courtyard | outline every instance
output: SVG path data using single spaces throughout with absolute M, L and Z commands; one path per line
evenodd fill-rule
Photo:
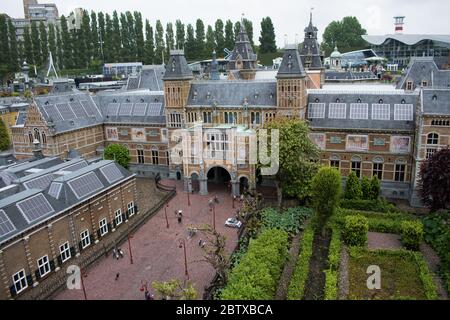
M 230 193 L 224 185 L 210 185 L 210 193 L 207 197 L 196 194 L 189 194 L 189 206 L 187 193 L 183 189 L 182 181 L 162 181 L 165 186 L 176 186 L 177 194 L 168 203 L 166 208 L 169 227 L 167 227 L 164 207 L 152 217 L 133 234 L 130 242 L 133 264 L 131 264 L 130 250 L 127 242 L 121 244 L 120 248 L 124 254 L 123 258 L 116 259 L 111 253 L 106 257 L 99 260 L 92 266 L 86 270 L 83 280 L 88 300 L 137 300 L 144 299 L 144 294 L 141 290 L 142 284 L 147 283 L 151 293 L 156 294 L 150 285 L 154 281 L 168 281 L 173 279 L 186 280 L 183 248 L 179 246 L 180 239 L 184 239 L 186 246 L 187 263 L 189 279 L 197 290 L 199 300 L 202 296 L 205 288 L 211 281 L 216 273 L 208 263 L 202 261 L 203 251 L 198 244 L 202 236 L 200 231 L 190 239 L 188 232 L 188 226 L 213 225 L 213 216 L 207 202 L 216 195 L 220 202 L 215 206 L 216 230 L 226 236 L 226 249 L 230 253 L 235 249 L 237 238 L 237 229 L 227 228 L 224 224 L 227 218 L 232 217 L 241 204 L 236 201 L 234 210 Z M 146 182 L 139 182 L 138 203 L 141 211 L 154 202 L 155 193 L 162 192 L 151 186 L 154 183 Z M 84 300 L 83 290 L 71 290 L 65 289 L 52 298 L 56 300 Z M 178 209 L 183 211 L 182 224 L 178 223 L 175 213 Z

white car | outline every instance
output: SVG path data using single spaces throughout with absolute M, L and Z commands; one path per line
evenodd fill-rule
M 226 220 L 225 225 L 225 226 L 235 228 L 240 228 L 242 226 L 242 222 L 237 220 L 236 218 L 230 218 Z

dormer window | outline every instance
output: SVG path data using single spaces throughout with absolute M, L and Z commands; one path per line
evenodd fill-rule
M 437 100 L 437 96 L 435 95 L 433 95 L 432 100 L 435 101 Z
M 412 91 L 413 87 L 413 83 L 412 81 L 408 81 L 406 86 L 406 90 L 408 91 Z
M 380 99 L 379 102 L 379 104 L 383 104 L 383 99 Z
M 197 90 L 194 90 L 193 97 L 194 100 L 198 99 L 197 98 L 197 94 L 198 96 Z
M 154 100 L 155 103 L 159 102 L 159 100 L 160 99 L 156 98 Z
M 403 99 L 402 98 L 401 104 L 405 104 L 407 102 Z
M 46 100 L 45 105 L 49 105 L 49 101 L 47 101 Z
M 427 87 L 427 83 L 429 83 L 425 80 L 423 80 L 421 84 L 423 88 L 424 87 Z
M 269 96 L 271 100 L 272 98 L 273 100 L 273 93 L 271 92 Z
M 117 103 L 117 100 L 115 99 L 113 99 L 113 103 Z
M 70 101 L 73 102 L 74 100 L 73 96 L 72 98 L 71 96 Z
M 126 102 L 129 103 L 130 101 L 130 99 L 126 99 Z
M 319 103 L 320 101 L 317 97 L 315 100 L 315 103 Z
M 254 99 L 257 100 L 259 95 L 257 92 L 254 94 Z
M 211 93 L 209 92 L 207 92 L 207 99 L 210 99 L 211 95 Z
M 357 103 L 361 103 L 361 99 L 359 97 L 357 100 Z
M 338 97 L 336 100 L 336 103 L 340 103 L 340 99 Z
M 144 103 L 144 99 L 140 99 L 140 102 L 143 103 Z

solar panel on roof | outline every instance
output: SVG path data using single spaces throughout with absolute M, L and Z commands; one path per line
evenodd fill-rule
M 40 193 L 25 200 L 19 202 L 15 204 L 29 224 L 51 213 L 55 212 L 54 210 L 48 201 L 44 196 L 44 195 Z
M 70 105 L 73 111 L 77 118 L 85 118 L 87 115 L 87 113 L 79 102 L 71 102 Z
M 109 183 L 112 183 L 119 180 L 123 177 L 123 175 L 119 168 L 113 163 L 110 164 L 104 167 L 100 168 L 100 170 Z
M 24 183 L 24 186 L 28 189 L 45 189 L 49 186 L 53 179 L 54 178 L 52 174 L 47 174 L 31 180 Z
M 159 116 L 161 111 L 162 105 L 162 103 L 150 103 L 148 107 L 147 114 L 147 116 Z
M 109 103 L 107 107 L 107 115 L 110 116 L 117 116 L 119 108 L 119 104 L 117 103 Z
M 87 100 L 82 100 L 84 101 L 80 101 L 81 104 L 87 113 L 88 115 L 93 116 L 97 116 L 98 112 L 95 106 L 93 106 L 91 102 Z
M 80 177 L 74 179 L 68 182 L 71 189 L 74 193 L 78 199 L 80 199 L 101 189 L 104 187 L 100 180 L 94 172 L 90 172 Z
M 2 236 L 2 237 L 10 233 L 15 231 L 16 229 L 9 218 L 3 210 L 0 210 L 0 236 Z
M 147 108 L 147 103 L 136 103 L 134 106 L 133 112 L 133 116 L 145 116 Z
M 133 103 L 123 103 L 120 105 L 119 114 L 121 116 L 131 116 L 132 111 Z
M 54 122 L 63 121 L 63 118 L 60 113 L 54 105 L 46 105 L 48 106 L 44 106 L 43 108 L 46 112 L 50 119 Z
M 48 194 L 53 197 L 53 198 L 58 199 L 62 188 L 62 183 L 53 182 L 50 186 Z
M 66 171 L 71 171 L 71 172 L 79 170 L 87 166 L 87 163 L 85 161 L 81 161 L 77 163 L 64 168 L 63 170 Z
M 56 106 L 57 108 L 64 120 L 71 120 L 76 118 L 76 116 L 70 107 L 67 103 L 64 103 L 60 104 L 56 104 Z

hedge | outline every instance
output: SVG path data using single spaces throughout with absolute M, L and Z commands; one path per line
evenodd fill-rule
M 342 199 L 340 203 L 341 208 L 357 210 L 370 211 L 387 213 L 396 211 L 396 206 L 386 201 L 382 200 L 374 200 L 346 199 Z
M 408 249 L 417 251 L 423 239 L 423 226 L 422 222 L 418 221 L 403 221 L 401 224 L 401 241 L 403 245 Z
M 341 239 L 341 233 L 339 229 L 336 225 L 331 225 L 331 232 L 332 232 L 328 256 L 328 268 L 325 272 L 325 281 L 324 300 L 338 300 L 338 278 L 339 270 L 341 255 L 342 244 Z
M 367 235 L 369 227 L 368 220 L 365 216 L 359 215 L 352 216 L 346 216 L 344 221 L 343 230 L 343 238 L 346 244 L 350 246 L 365 246 L 367 243 Z
M 223 290 L 221 296 L 221 300 L 270 300 L 274 299 L 277 287 L 288 253 L 288 234 L 284 231 L 276 229 L 266 229 L 259 235 L 257 239 L 250 241 L 247 253 L 242 258 L 239 264 L 231 271 L 227 285 Z
M 300 252 L 295 268 L 294 272 L 291 278 L 290 284 L 288 289 L 287 300 L 301 300 L 304 295 L 306 282 L 308 278 L 309 273 L 310 259 L 312 255 L 312 251 L 314 236 L 314 225 L 311 220 L 310 222 L 304 231 L 300 245 Z
M 436 300 L 438 299 L 438 295 L 436 286 L 432 275 L 429 270 L 428 266 L 423 257 L 421 253 L 415 252 L 411 252 L 411 254 L 413 254 L 415 261 L 417 264 L 419 268 L 419 276 L 421 280 L 424 287 L 425 295 L 426 296 L 428 300 Z

